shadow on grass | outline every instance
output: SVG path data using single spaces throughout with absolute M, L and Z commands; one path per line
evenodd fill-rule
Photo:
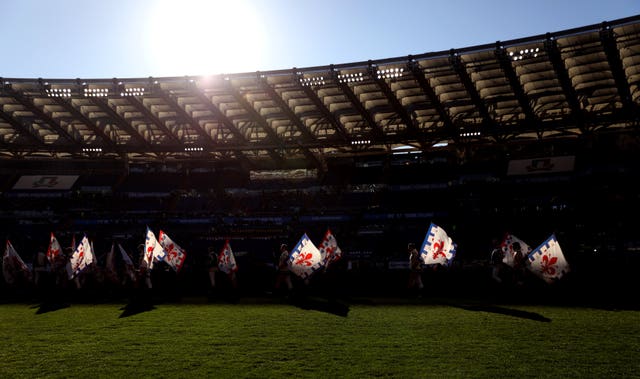
M 55 311 L 62 309 L 68 308 L 70 305 L 65 303 L 52 303 L 46 302 L 39 305 L 36 314 L 42 314 Z
M 500 314 L 515 317 L 536 321 L 543 322 L 551 322 L 552 320 L 537 313 L 508 308 L 492 305 L 462 305 L 446 304 L 448 305 L 471 311 L 477 311 Z
M 308 310 L 313 310 L 327 313 L 343 317 L 347 317 L 349 310 L 349 306 L 333 299 L 325 299 L 317 297 L 299 296 L 291 298 L 291 304 L 301 309 Z
M 155 305 L 154 307 L 152 303 L 145 302 L 134 301 L 129 303 L 125 306 L 119 309 L 124 311 L 120 314 L 119 318 L 123 318 L 135 315 L 141 313 L 153 310 L 155 309 Z

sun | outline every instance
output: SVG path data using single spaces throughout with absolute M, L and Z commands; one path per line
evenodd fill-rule
M 215 0 L 163 0 L 156 3 L 154 8 L 150 11 L 149 28 L 150 68 L 159 76 L 208 75 L 227 73 L 251 72 L 260 69 L 266 50 L 266 36 L 262 21 L 256 11 L 247 1 L 235 0 L 231 1 Z

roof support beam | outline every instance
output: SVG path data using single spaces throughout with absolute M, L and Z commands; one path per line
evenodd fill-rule
M 76 118 L 83 123 L 97 135 L 103 142 L 107 146 L 114 150 L 117 148 L 117 144 L 110 138 L 98 127 L 94 123 L 78 110 L 71 104 L 63 98 L 53 97 L 57 103 L 67 110 L 75 118 Z
M 271 142 L 284 148 L 284 144 L 267 122 L 243 96 L 235 89 L 230 84 L 227 88 L 234 98 L 250 115 L 252 120 L 264 130 Z M 271 157 L 280 165 L 283 161 L 283 157 L 273 149 L 269 149 L 268 152 Z
M 420 137 L 419 130 L 411 117 L 390 88 L 385 79 L 376 74 L 375 69 L 370 61 L 369 66 L 369 72 L 372 77 L 391 105 L 395 112 L 399 115 L 401 120 L 405 124 L 407 133 L 410 137 L 416 139 L 424 149 L 424 142 Z
M 28 127 L 23 125 L 12 117 L 12 116 L 8 114 L 3 111 L 0 105 L 0 119 L 1 119 L 8 123 L 14 128 L 22 135 L 26 137 L 40 147 L 45 145 L 44 140 L 40 136 L 36 134 Z
M 615 39 L 613 31 L 605 21 L 600 32 L 600 36 L 604 48 L 605 54 L 615 81 L 618 92 L 622 102 L 624 111 L 629 115 L 633 115 L 636 108 L 632 100 L 632 97 L 626 77 L 623 66 Z
M 458 140 L 459 136 L 458 132 L 455 128 L 451 118 L 424 74 L 418 63 L 416 62 L 410 57 L 407 66 L 408 70 L 413 74 L 413 77 L 421 88 L 423 92 L 427 97 L 432 105 L 436 110 L 440 119 L 444 125 L 444 133 L 454 140 Z
M 557 41 L 548 34 L 544 44 L 548 56 L 559 81 L 575 122 L 578 128 L 583 131 L 585 130 L 584 116 L 579 104 L 578 97 L 569 77 L 567 70 L 561 56 L 557 43 Z
M 484 128 L 494 128 L 495 124 L 490 115 L 486 105 L 482 98 L 480 96 L 472 80 L 467 71 L 464 63 L 458 54 L 453 50 L 451 49 L 449 59 L 454 69 L 470 97 L 483 121 Z
M 145 149 L 150 150 L 151 148 L 151 143 L 147 140 L 139 133 L 123 118 L 115 111 L 111 107 L 108 103 L 108 99 L 96 98 L 90 98 L 93 104 L 97 106 L 105 112 L 110 118 L 114 120 L 118 128 L 128 133 L 131 137 L 133 139 L 137 141 L 145 147 Z
M 31 100 L 27 99 L 21 94 L 16 91 L 12 90 L 14 98 L 17 100 L 37 117 L 42 119 L 53 129 L 62 137 L 75 145 L 80 145 L 80 142 L 76 141 L 67 131 L 58 124 L 58 122 L 36 106 Z
M 300 85 L 302 89 L 306 95 L 314 104 L 320 111 L 325 119 L 328 120 L 342 140 L 345 144 L 349 144 L 349 136 L 346 130 L 342 124 L 338 120 L 329 109 L 322 101 L 314 90 L 308 86 Z
M 165 125 L 161 120 L 157 117 L 140 101 L 134 96 L 129 96 L 128 99 L 137 109 L 152 121 L 154 125 L 164 133 L 173 143 L 180 144 L 182 143 Z
M 203 140 L 203 144 L 211 146 L 215 145 L 215 141 L 202 127 L 192 116 L 188 114 L 184 108 L 180 106 L 176 100 L 164 91 L 158 86 L 154 89 L 154 94 L 158 95 L 174 109 L 176 110 L 180 117 L 189 123 L 189 124 Z

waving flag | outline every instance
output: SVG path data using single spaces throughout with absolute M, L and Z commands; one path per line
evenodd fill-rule
M 289 255 L 289 265 L 291 271 L 303 279 L 307 278 L 320 268 L 322 265 L 322 261 L 320 252 L 305 233 L 294 248 Z
M 425 265 L 434 264 L 449 265 L 455 256 L 456 249 L 456 245 L 443 229 L 435 224 L 431 223 L 424 240 L 420 251 L 420 255 Z
M 61 247 L 58 241 L 52 232 L 50 235 L 50 241 L 48 249 L 46 255 L 50 264 L 53 266 L 57 258 L 61 253 Z
M 7 284 L 15 284 L 19 276 L 24 277 L 27 281 L 31 281 L 31 271 L 21 258 L 8 239 L 6 242 L 6 248 L 3 257 L 3 275 Z
M 531 251 L 531 247 L 523 241 L 511 234 L 506 234 L 503 240 L 500 245 L 501 249 L 503 253 L 503 258 L 502 262 L 506 264 L 511 267 L 514 267 L 515 263 L 514 258 L 515 256 L 514 243 L 518 243 L 520 246 L 520 250 L 524 257 L 528 256 Z
M 221 271 L 229 274 L 237 271 L 238 269 L 235 259 L 234 255 L 231 248 L 228 240 L 226 240 L 223 248 L 218 257 L 218 266 Z
M 159 239 L 160 244 L 165 253 L 164 260 L 166 262 L 177 272 L 180 270 L 184 263 L 186 256 L 185 250 L 175 243 L 167 234 L 160 230 Z
M 321 256 L 321 260 L 324 266 L 328 267 L 331 263 L 340 259 L 342 255 L 341 249 L 338 246 L 336 239 L 329 229 L 328 229 L 320 245 L 319 249 Z
M 529 254 L 528 259 L 530 264 L 529 269 L 539 277 L 548 283 L 552 283 L 560 279 L 562 276 L 570 271 L 569 266 L 563 254 L 555 235 L 551 235 L 548 239 Z
M 165 252 L 162 247 L 158 242 L 156 238 L 154 233 L 147 227 L 145 238 L 145 248 L 144 261 L 148 269 L 152 269 L 153 267 L 154 258 L 157 260 L 164 260 Z
M 72 279 L 84 270 L 91 264 L 95 262 L 95 257 L 92 250 L 91 245 L 86 235 L 85 235 L 74 251 L 70 259 L 70 279 Z
M 118 246 L 123 260 L 125 265 L 125 269 L 127 274 L 131 280 L 135 282 L 136 280 L 135 268 L 133 262 L 122 246 L 122 245 L 118 243 Z

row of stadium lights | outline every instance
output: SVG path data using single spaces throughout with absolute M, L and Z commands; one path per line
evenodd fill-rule
M 85 153 L 91 153 L 98 152 L 102 152 L 102 148 L 84 148 L 81 150 Z
M 371 143 L 371 140 L 353 140 L 355 141 L 351 141 L 351 145 L 367 145 Z
M 69 98 L 72 96 L 72 90 L 69 88 L 46 88 L 45 91 L 48 97 L 52 97 Z M 108 97 L 110 92 L 108 88 L 84 88 L 83 92 L 85 97 Z M 124 88 L 120 93 L 120 97 L 133 96 L 143 96 L 145 93 L 145 88 L 141 87 L 136 87 L 134 88 Z M 48 82 L 43 84 L 48 87 Z M 123 85 L 120 81 L 119 85 Z M 84 82 L 83 85 L 87 85 Z
M 477 137 L 481 135 L 481 133 L 479 132 L 464 132 L 459 134 L 461 135 L 459 136 L 464 137 Z
M 515 54 L 512 50 L 509 54 L 510 57 L 515 61 L 521 60 L 524 58 L 522 57 L 529 58 L 534 57 L 534 58 L 538 56 L 539 48 L 534 48 L 536 49 L 531 48 L 533 49 L 527 49 L 521 50 L 520 49 L 519 54 Z
M 186 152 L 200 152 L 204 151 L 204 148 L 202 147 L 185 147 L 184 150 Z

